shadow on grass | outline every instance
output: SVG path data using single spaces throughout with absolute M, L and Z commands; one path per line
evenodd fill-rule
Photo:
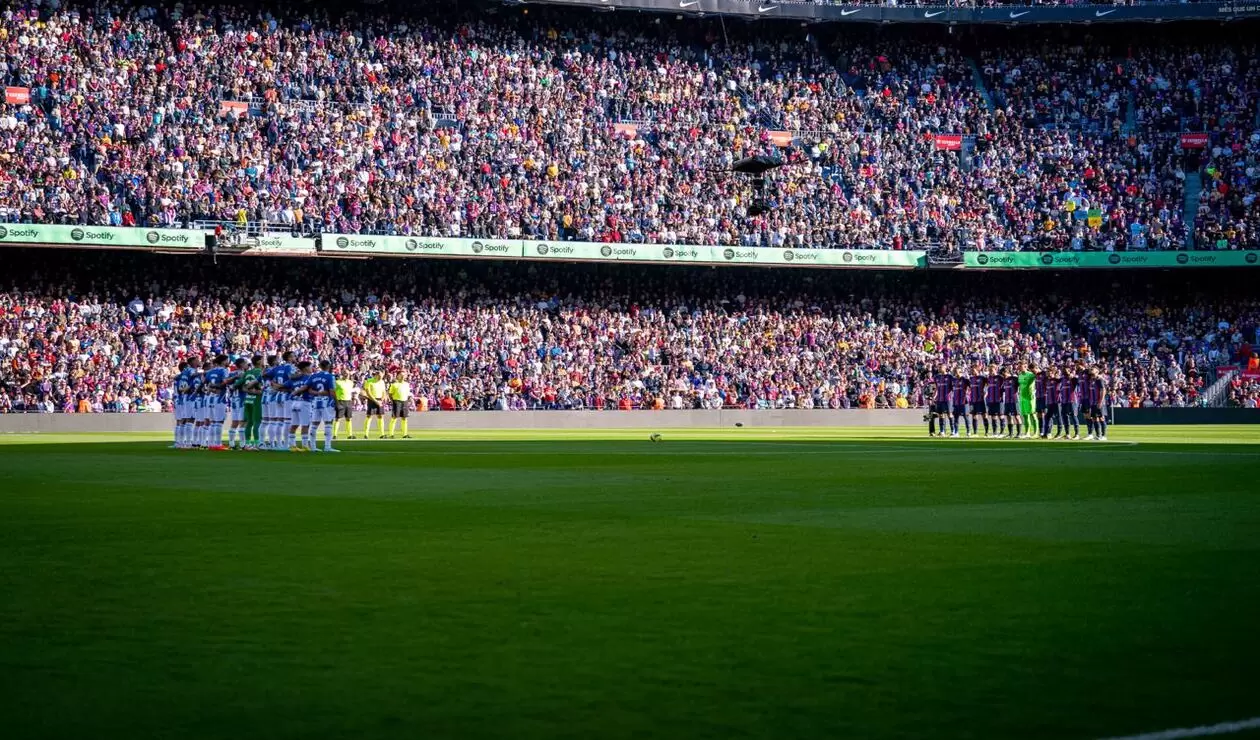
M 658 432 L 531 433 L 468 432 L 455 436 L 448 432 L 409 439 L 340 439 L 333 442 L 340 453 L 230 450 L 220 451 L 174 449 L 169 440 L 153 435 L 0 435 L 0 457 L 52 454 L 156 455 L 173 459 L 231 458 L 236 459 L 345 459 L 360 456 L 488 456 L 499 455 L 556 456 L 726 456 L 872 455 L 913 452 L 919 455 L 1059 455 L 1067 453 L 1118 455 L 1159 455 L 1215 457 L 1254 457 L 1260 464 L 1260 438 L 1255 433 L 1201 435 L 1178 432 L 1154 434 L 1129 431 L 1106 442 L 1054 440 L 932 438 L 905 430 L 887 431 L 842 430 L 841 434 L 810 430 L 750 430 L 739 435 L 715 434 L 710 430 L 665 430 Z

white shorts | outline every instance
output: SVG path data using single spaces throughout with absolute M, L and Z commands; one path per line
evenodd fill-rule
M 207 402 L 206 416 L 207 420 L 213 423 L 221 423 L 225 420 L 227 408 L 225 402 L 220 398 L 210 397 Z
M 246 414 L 246 408 L 243 402 L 238 401 L 232 404 L 231 409 L 231 420 L 234 422 L 244 423 Z
M 312 412 L 310 403 L 306 401 L 290 401 L 290 412 L 291 424 L 297 426 L 309 426 L 311 422 L 311 416 Z
M 335 407 L 328 403 L 317 403 L 312 405 L 312 416 L 311 420 L 313 424 L 326 423 L 333 423 L 335 420 Z

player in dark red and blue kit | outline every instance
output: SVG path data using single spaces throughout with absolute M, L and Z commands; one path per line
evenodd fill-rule
M 1001 404 L 1003 387 L 1003 381 L 997 370 L 996 366 L 992 366 L 985 382 L 985 415 L 984 419 L 986 437 L 998 437 L 1002 412 Z
M 1076 385 L 1080 401 L 1080 411 L 1085 420 L 1087 431 L 1087 440 L 1092 440 L 1096 438 L 1094 427 L 1093 416 L 1090 405 L 1091 372 L 1089 368 L 1083 365 L 1078 368 L 1076 379 Z
M 951 393 L 951 437 L 959 437 L 959 421 L 966 428 L 967 434 L 970 437 L 970 422 L 968 416 L 968 405 L 970 382 L 961 367 L 952 378 Z
M 1019 436 L 1022 428 L 1019 407 L 1019 383 L 1017 374 L 1008 368 L 1003 370 L 1003 384 L 1002 407 L 1005 437 L 1015 438 Z
M 1045 414 L 1045 410 L 1047 402 L 1047 377 L 1045 371 L 1035 371 L 1036 411 L 1035 417 L 1037 425 L 1037 429 L 1025 430 L 1030 438 L 1040 436 L 1041 430 L 1044 426 Z
M 969 397 L 971 428 L 971 436 L 979 436 L 981 419 L 982 419 L 987 433 L 988 422 L 985 412 L 985 399 L 984 395 L 986 379 L 981 366 L 977 365 L 973 370 L 969 385 Z
M 929 416 L 929 436 L 945 436 L 951 409 L 950 398 L 952 379 L 943 367 L 938 367 L 932 381 L 934 389 L 934 394 Z
M 1107 379 L 1098 368 L 1091 368 L 1088 373 L 1086 417 L 1089 434 L 1086 439 L 1096 439 L 1100 441 L 1106 441 L 1109 385 Z
M 1072 440 L 1079 440 L 1079 396 L 1076 377 L 1074 378 L 1070 368 L 1064 368 L 1059 382 L 1060 410 L 1062 427 L 1064 436 Z M 1069 424 L 1072 428 L 1071 436 L 1068 437 Z
M 1050 369 L 1044 375 L 1046 407 L 1042 423 L 1040 438 L 1049 440 L 1051 428 L 1055 428 L 1055 438 L 1059 437 L 1060 427 L 1060 410 L 1059 387 L 1056 369 Z

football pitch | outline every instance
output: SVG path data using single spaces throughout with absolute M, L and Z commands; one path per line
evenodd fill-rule
M 1260 425 L 1243 427 L 1113 427 L 1111 443 L 927 440 L 924 429 L 671 431 L 654 444 L 646 432 L 445 432 L 407 441 L 340 442 L 341 455 L 175 451 L 153 436 L 0 436 L 0 734 L 8 738 L 526 738 L 1041 738 L 1093 740 L 1260 718 Z M 1245 724 L 1209 730 L 1233 738 L 1260 736 Z

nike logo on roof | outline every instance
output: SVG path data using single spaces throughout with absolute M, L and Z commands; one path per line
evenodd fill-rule
M 939 15 L 944 13 L 946 11 L 925 11 L 924 16 L 926 18 L 931 18 Z
M 759 5 L 758 10 L 759 13 L 764 13 L 778 8 L 780 6 L 776 5 L 764 6 Z
M 687 2 L 684 0 L 680 0 L 679 7 L 682 8 L 688 8 L 699 4 L 699 0 L 692 0 L 691 2 Z
M 1011 12 L 1008 16 L 1012 19 L 1018 18 L 1024 15 L 1026 15 L 1031 11 L 1024 11 L 1020 12 Z
M 860 12 L 860 9 L 849 9 L 847 10 L 841 10 L 841 16 L 848 16 Z
M 1101 11 L 1096 11 L 1095 14 L 1096 17 L 1103 17 L 1110 14 L 1115 12 L 1114 8 L 1113 10 Z

